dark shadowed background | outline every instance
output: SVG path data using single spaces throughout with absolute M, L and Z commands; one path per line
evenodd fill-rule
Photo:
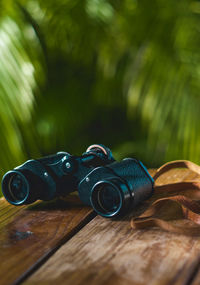
M 189 159 L 200 164 L 200 1 L 148 0 L 32 0 L 2 0 L 0 6 L 0 172 L 1 176 L 6 171 L 20 164 L 29 158 L 35 158 L 62 150 L 77 154 L 84 152 L 89 144 L 102 143 L 110 147 L 118 159 L 128 156 L 140 158 L 148 167 L 156 167 L 169 160 L 178 159 Z

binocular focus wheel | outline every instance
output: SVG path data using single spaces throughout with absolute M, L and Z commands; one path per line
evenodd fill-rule
M 109 154 L 105 148 L 101 145 L 96 144 L 92 144 L 94 145 L 89 146 L 86 151 L 87 152 L 92 151 L 92 149 L 98 149 L 102 151 L 107 157 Z

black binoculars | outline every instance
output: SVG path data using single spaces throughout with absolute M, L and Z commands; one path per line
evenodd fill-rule
M 124 215 L 138 204 L 152 195 L 154 181 L 143 164 L 138 160 L 130 158 L 126 158 L 119 162 L 116 162 L 110 149 L 100 144 L 96 144 L 91 146 L 80 156 L 75 156 L 65 152 L 58 152 L 57 154 L 34 160 L 30 160 L 10 171 L 5 174 L 2 181 L 2 191 L 8 202 L 14 205 L 30 204 L 39 199 L 44 201 L 51 200 L 57 197 L 65 196 L 71 192 L 78 190 L 79 196 L 84 204 L 92 206 L 95 211 L 100 215 L 106 217 L 112 217 Z

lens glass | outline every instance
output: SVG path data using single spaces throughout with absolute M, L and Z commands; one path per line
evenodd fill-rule
M 12 198 L 15 202 L 24 200 L 25 199 L 27 195 L 27 191 L 28 191 L 26 182 L 22 176 L 18 174 L 16 174 L 12 176 L 9 183 L 9 192 Z
M 118 208 L 120 205 L 120 196 L 118 191 L 112 185 L 108 184 L 105 184 L 99 189 L 98 194 L 98 202 L 101 208 L 105 210 L 107 212 L 115 212 Z

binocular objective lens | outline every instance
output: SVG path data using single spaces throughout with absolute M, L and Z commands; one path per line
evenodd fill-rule
M 120 204 L 120 197 L 118 192 L 113 186 L 109 185 L 107 186 L 105 185 L 101 187 L 98 192 L 98 202 L 101 208 L 108 212 L 112 212 L 117 210 Z
M 121 209 L 123 201 L 123 193 L 122 193 L 120 188 L 111 181 L 101 181 L 94 185 L 94 186 L 91 192 L 91 198 L 90 196 L 91 204 L 92 206 L 97 213 L 105 217 L 109 217 L 116 216 L 117 214 Z
M 23 177 L 22 176 L 18 174 L 14 174 L 10 179 L 8 187 L 9 192 L 11 200 L 12 200 L 16 203 L 24 200 L 26 197 L 28 193 L 27 184 Z

